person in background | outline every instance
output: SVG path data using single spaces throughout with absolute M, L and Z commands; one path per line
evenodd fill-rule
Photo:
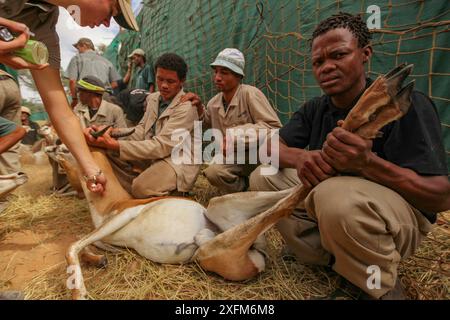
M 76 91 L 76 82 L 87 76 L 94 75 L 104 83 L 107 90 L 115 90 L 118 86 L 118 82 L 121 78 L 120 76 L 111 62 L 96 52 L 93 42 L 87 38 L 80 38 L 77 43 L 72 45 L 77 49 L 79 53 L 71 59 L 67 69 L 67 76 L 69 80 L 70 91 L 72 99 L 72 109 L 78 103 Z
M 21 96 L 19 87 L 12 75 L 1 69 L 0 70 L 0 116 L 14 123 L 18 126 L 20 126 L 21 108 Z M 19 145 L 16 146 L 12 146 L 0 155 L 0 174 L 4 175 L 20 171 L 21 167 L 19 160 Z
M 98 78 L 94 76 L 88 76 L 78 81 L 76 88 L 79 96 L 79 103 L 75 106 L 74 111 L 79 118 L 81 122 L 82 127 L 85 128 L 95 125 L 110 125 L 116 128 L 126 128 L 127 126 L 124 114 L 120 107 L 103 99 L 103 95 L 106 89 L 102 81 Z
M 120 106 L 123 110 L 126 115 L 126 119 L 128 127 L 132 127 L 138 125 L 144 114 L 146 110 L 146 99 L 150 93 L 148 91 L 140 89 L 126 89 L 119 94 L 116 98 L 116 104 Z
M 31 110 L 27 107 L 23 106 L 21 108 L 21 121 L 22 125 L 26 130 L 26 134 L 22 140 L 21 144 L 30 145 L 34 145 L 40 138 L 38 131 L 40 128 L 39 124 L 35 122 L 30 119 L 31 114 Z
M 277 129 L 281 127 L 281 123 L 275 111 L 263 93 L 256 87 L 241 83 L 244 77 L 245 59 L 243 53 L 234 48 L 227 48 L 220 52 L 211 66 L 214 71 L 214 83 L 219 93 L 210 100 L 205 109 L 197 95 L 189 93 L 184 96 L 182 101 L 191 100 L 197 107 L 200 119 L 203 120 L 203 128 L 219 129 L 225 138 L 227 129 L 254 129 L 256 133 L 260 129 Z M 245 191 L 248 186 L 248 178 L 250 174 L 257 166 L 256 164 L 211 164 L 203 172 L 210 183 L 216 187 L 223 193 L 229 193 Z
M 152 93 L 155 91 L 155 78 L 153 69 L 151 64 L 147 63 L 146 55 L 144 50 L 138 48 L 133 51 L 128 57 L 130 60 L 128 64 L 128 69 L 126 74 L 123 79 L 123 83 L 128 84 L 129 89 L 139 89 L 146 90 Z
M 191 190 L 200 170 L 200 165 L 194 164 L 177 163 L 172 157 L 172 151 L 179 142 L 172 139 L 172 135 L 175 130 L 185 130 L 190 133 L 191 145 L 193 141 L 194 122 L 198 119 L 197 112 L 190 101 L 181 103 L 180 99 L 184 94 L 183 87 L 187 74 L 187 66 L 183 58 L 173 53 L 167 53 L 158 58 L 156 62 L 156 80 L 160 91 L 150 94 L 147 99 L 147 107 L 143 118 L 135 128 L 135 132 L 131 136 L 118 140 L 114 139 L 109 135 L 110 129 L 103 136 L 96 139 L 92 137 L 90 133 L 94 128 L 88 128 L 84 131 L 85 137 L 89 144 L 95 147 L 106 149 L 106 153 L 117 177 L 122 186 L 135 198 L 147 198 L 152 196 L 175 195 L 180 195 Z M 193 147 L 189 155 L 193 160 Z M 185 155 L 182 149 L 180 157 Z

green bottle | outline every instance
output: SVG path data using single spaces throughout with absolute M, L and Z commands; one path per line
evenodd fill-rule
M 41 42 L 33 40 L 28 40 L 24 48 L 15 51 L 15 55 L 33 64 L 44 64 L 48 62 L 49 54 L 46 45 Z

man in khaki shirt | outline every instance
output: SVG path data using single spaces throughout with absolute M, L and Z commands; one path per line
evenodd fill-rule
M 177 164 L 171 156 L 173 148 L 179 144 L 179 140 L 172 140 L 172 135 L 176 129 L 184 129 L 190 133 L 191 144 L 193 140 L 194 121 L 198 120 L 197 112 L 189 101 L 182 103 L 180 98 L 185 94 L 182 88 L 186 78 L 187 70 L 186 64 L 182 58 L 174 54 L 164 54 L 157 61 L 155 65 L 156 73 L 156 81 L 159 91 L 148 96 L 147 101 L 147 108 L 143 118 L 135 128 L 135 132 L 130 136 L 120 141 L 110 137 L 110 128 L 103 136 L 96 139 L 89 135 L 93 128 L 87 128 L 84 133 L 89 145 L 106 149 L 115 173 L 123 187 L 136 198 L 146 198 L 152 196 L 159 196 L 177 192 L 188 192 L 193 186 L 200 169 L 200 165 L 190 164 Z M 193 147 L 189 152 L 193 160 Z M 179 155 L 183 158 L 183 150 Z
M 276 113 L 263 93 L 257 88 L 249 85 L 241 84 L 244 74 L 245 60 L 243 55 L 238 49 L 226 49 L 218 54 L 216 59 L 211 65 L 214 70 L 214 82 L 220 93 L 213 97 L 207 105 L 206 111 L 200 106 L 199 114 L 202 119 L 203 116 L 203 128 L 210 128 L 219 129 L 226 138 L 226 130 L 231 128 L 236 129 L 255 129 L 256 132 L 261 129 L 277 129 L 281 127 L 280 121 Z M 212 164 L 203 172 L 211 184 L 228 193 L 245 191 L 249 174 L 256 168 L 256 164 Z
M 116 128 L 125 128 L 127 127 L 123 110 L 118 106 L 103 99 L 103 95 L 106 90 L 102 81 L 94 76 L 88 76 L 78 81 L 76 88 L 77 88 L 80 102 L 75 106 L 74 111 L 79 118 L 82 128 L 89 127 L 93 125 L 110 125 Z

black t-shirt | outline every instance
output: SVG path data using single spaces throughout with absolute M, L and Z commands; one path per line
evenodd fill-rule
M 421 175 L 429 175 L 442 176 L 448 174 L 445 151 L 442 140 L 441 125 L 435 105 L 430 98 L 418 91 L 412 91 L 412 103 L 407 114 L 400 119 L 389 124 L 382 129 L 382 137 L 374 139 L 372 151 L 380 157 L 401 167 L 410 169 Z M 280 130 L 280 137 L 291 147 L 313 150 L 320 150 L 328 135 L 337 125 L 337 120 L 344 120 L 351 109 L 343 110 L 334 106 L 329 96 L 324 95 L 306 102 L 292 117 L 288 123 Z M 430 214 L 425 214 L 428 218 Z
M 28 145 L 32 145 L 40 139 L 40 137 L 38 133 L 39 128 L 40 129 L 39 125 L 35 122 L 31 121 L 29 121 L 29 125 L 30 129 L 26 134 L 22 140 L 22 144 Z
M 123 109 L 127 117 L 127 119 L 137 124 L 142 118 L 145 112 L 146 106 L 146 99 L 150 92 L 140 89 L 128 89 L 121 92 L 116 98 L 120 101 L 120 105 Z

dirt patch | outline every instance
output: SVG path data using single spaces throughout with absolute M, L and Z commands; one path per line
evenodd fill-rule
M 0 249 L 0 282 L 10 290 L 23 290 L 29 282 L 36 274 L 54 266 L 65 263 L 65 252 L 70 244 L 76 240 L 76 235 L 63 234 L 57 235 L 48 232 L 35 230 L 22 230 L 24 231 L 15 232 L 8 234 L 2 242 Z

